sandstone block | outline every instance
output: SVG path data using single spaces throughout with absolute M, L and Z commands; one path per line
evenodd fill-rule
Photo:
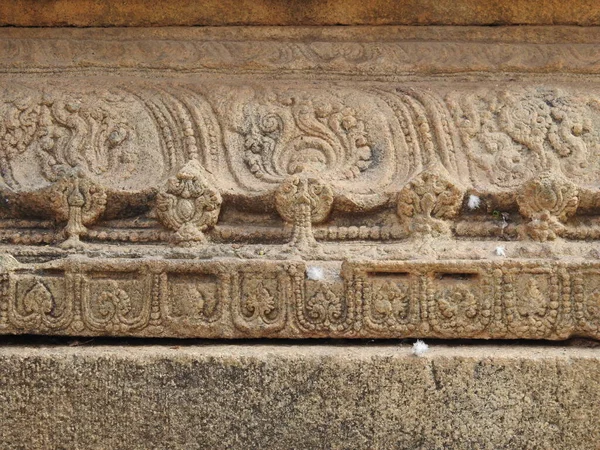
M 430 341 L 430 350 L 421 357 L 413 356 L 410 345 L 295 345 L 180 343 L 161 345 L 94 345 L 90 347 L 5 345 L 0 348 L 0 446 L 12 449 L 216 449 L 449 449 L 594 449 L 600 441 L 600 362 L 597 349 L 553 346 L 466 345 L 450 347 Z

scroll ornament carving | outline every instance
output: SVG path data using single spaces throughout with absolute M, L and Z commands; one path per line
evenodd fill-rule
M 306 301 L 306 316 L 312 327 L 321 330 L 343 330 L 346 325 L 344 322 L 345 314 L 344 301 L 334 291 L 327 287 L 322 288 L 324 289 L 318 291 Z
M 575 177 L 583 183 L 592 183 L 595 178 L 593 167 L 599 155 L 597 122 L 600 103 L 594 95 L 580 96 L 570 95 L 561 89 L 519 88 L 508 91 L 483 90 L 473 94 L 449 95 L 448 101 L 466 146 L 473 169 L 471 176 L 476 185 L 490 182 L 500 189 L 516 188 L 529 179 L 547 171 L 561 173 L 570 178 Z
M 600 203 L 594 166 L 600 148 L 591 98 L 538 89 L 514 89 L 508 94 L 459 92 L 459 99 L 444 101 L 443 90 L 398 89 L 394 95 L 385 89 L 355 87 L 330 93 L 312 87 L 291 96 L 282 88 L 271 89 L 280 95 L 259 96 L 236 109 L 209 92 L 212 85 L 172 85 L 162 91 L 149 85 L 135 90 L 136 108 L 147 113 L 134 128 L 118 118 L 121 108 L 45 100 L 5 104 L 1 112 L 11 111 L 1 130 L 3 159 L 0 212 L 0 239 L 28 246 L 2 246 L 20 258 L 3 283 L 12 285 L 0 299 L 9 332 L 44 332 L 205 337 L 511 337 L 526 338 L 598 333 L 598 285 L 579 275 L 583 269 L 599 274 L 600 270 L 584 256 L 574 262 L 581 242 L 545 247 L 527 241 L 494 253 L 498 217 L 511 216 L 502 239 L 600 238 L 596 214 Z M 46 248 L 38 254 L 30 245 L 48 241 L 27 236 L 57 236 L 49 216 L 64 227 L 62 247 L 81 247 L 83 239 L 102 251 L 102 258 L 91 258 L 84 267 L 82 255 L 62 266 L 69 252 Z M 371 267 L 318 279 L 307 278 L 302 263 L 310 258 L 331 268 L 362 263 Z M 31 154 L 45 173 L 41 189 L 19 184 L 31 164 Z M 143 282 L 129 269 L 131 253 L 150 268 L 152 283 Z M 105 180 L 125 171 L 132 160 L 142 169 L 128 184 Z M 557 258 L 545 263 L 552 276 L 540 275 L 537 259 L 555 251 Z M 439 278 L 439 273 L 477 274 L 459 281 Z M 165 241 L 182 246 L 203 245 L 188 252 L 159 245 Z M 138 150 L 128 144 L 134 130 L 149 130 L 151 138 L 136 131 Z M 529 263 L 534 282 L 524 281 L 519 273 Z M 472 202 L 462 202 L 467 189 L 482 194 Z M 430 244 L 411 262 L 420 239 Z M 293 272 L 283 267 L 282 259 L 299 263 Z M 180 166 L 179 172 L 166 181 L 162 174 Z M 233 109 L 245 114 L 231 114 L 233 126 L 222 126 Z M 144 166 L 147 160 L 162 168 L 152 171 Z M 290 246 L 279 245 L 290 230 Z M 275 212 L 287 223 L 283 231 Z M 451 270 L 437 263 L 443 256 Z M 559 254 L 570 244 L 565 261 Z M 415 240 L 398 242 L 409 235 Z
M 64 329 L 73 319 L 72 294 L 66 290 L 67 284 L 65 279 L 45 280 L 41 277 L 28 277 L 19 287 L 13 278 L 11 282 L 12 287 L 11 292 L 12 301 L 9 301 L 8 312 L 9 321 L 17 326 L 31 330 L 55 330 Z
M 564 223 L 567 219 L 575 214 L 579 203 L 578 190 L 573 184 L 563 179 L 548 174 L 544 174 L 540 176 L 530 180 L 519 190 L 517 197 L 517 201 L 520 213 L 530 221 L 524 225 L 523 232 L 535 240 L 543 241 L 556 239 L 564 228 Z
M 414 330 L 418 324 L 418 320 L 415 316 L 415 305 L 413 304 L 415 295 L 408 284 L 394 282 L 389 280 L 382 283 L 372 283 L 365 285 L 365 322 L 369 328 L 377 330 L 384 330 L 388 329 L 406 332 L 410 330 Z
M 95 325 L 103 324 L 108 329 L 117 328 L 123 323 L 127 323 L 129 315 L 132 309 L 131 299 L 126 291 L 119 288 L 114 282 L 110 288 L 100 293 L 95 300 L 97 305 L 100 318 Z
M 203 232 L 213 227 L 217 223 L 222 201 L 222 197 L 210 181 L 209 175 L 196 160 L 192 160 L 181 169 L 175 177 L 170 178 L 165 188 L 157 195 L 155 212 L 158 218 L 163 225 L 173 231 L 171 241 L 180 245 L 188 246 L 208 241 Z
M 99 273 L 97 259 L 78 256 L 79 266 L 72 261 L 54 262 L 58 270 L 46 271 L 41 264 L 19 264 L 8 271 L 9 290 L 0 289 L 0 311 L 7 311 L 3 333 L 46 332 L 56 334 L 88 335 L 121 334 L 129 336 L 274 337 L 297 338 L 322 336 L 337 337 L 444 337 L 539 338 L 560 339 L 576 334 L 598 338 L 600 328 L 599 305 L 600 265 L 596 262 L 551 260 L 540 267 L 537 262 L 503 258 L 495 263 L 479 260 L 347 262 L 344 279 L 321 281 L 304 279 L 305 266 L 300 261 L 291 271 L 288 261 L 249 261 L 240 264 L 239 259 L 157 259 L 151 263 L 154 273 L 150 277 L 145 268 L 150 264 L 142 259 L 124 261 L 120 258 L 104 259 L 103 271 Z M 439 274 L 464 272 L 478 275 L 461 279 L 441 278 Z M 224 277 L 207 279 L 205 275 L 218 267 Z M 231 301 L 217 292 L 231 292 Z M 167 273 L 186 273 L 168 279 Z M 190 298 L 177 298 L 190 293 Z
M 96 175 L 106 173 L 116 169 L 128 171 L 136 163 L 138 155 L 131 148 L 123 146 L 131 135 L 131 128 L 125 121 L 118 118 L 114 111 L 97 101 L 93 102 L 83 101 L 74 96 L 43 94 L 37 95 L 24 95 L 5 105 L 4 112 L 4 120 L 0 120 L 0 162 L 3 168 L 1 178 L 11 188 L 16 189 L 20 187 L 20 182 L 15 178 L 13 164 L 23 154 L 30 153 L 38 162 L 42 177 L 47 181 L 56 182 L 75 168 L 87 174 Z
M 50 315 L 55 307 L 55 300 L 52 294 L 42 282 L 37 281 L 29 291 L 25 295 L 22 301 L 23 311 L 27 316 L 41 320 L 46 316 Z
M 278 182 L 290 175 L 304 173 L 317 173 L 327 179 L 353 179 L 372 165 L 372 153 L 364 121 L 360 120 L 356 111 L 340 102 L 323 99 L 310 99 L 299 96 L 281 94 L 274 103 L 290 111 L 292 121 L 286 115 L 271 111 L 260 114 L 250 112 L 246 118 L 248 122 L 244 135 L 244 162 L 255 177 L 268 182 Z
M 455 218 L 458 214 L 461 206 L 464 193 L 459 187 L 438 173 L 429 170 L 421 173 L 415 177 L 399 192 L 397 202 L 397 213 L 403 219 L 409 233 L 420 235 L 448 235 L 450 231 L 450 226 L 446 220 Z
M 275 296 L 263 282 L 256 282 L 249 290 L 241 306 L 241 314 L 248 320 L 258 318 L 267 324 L 272 323 L 278 319 L 279 312 L 277 299 Z

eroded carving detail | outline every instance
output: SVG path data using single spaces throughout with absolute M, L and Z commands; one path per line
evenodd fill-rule
M 400 217 L 407 219 L 406 224 L 409 232 L 423 235 L 450 234 L 450 227 L 444 220 L 456 217 L 462 204 L 463 192 L 454 184 L 433 172 L 427 171 L 420 174 L 401 190 L 398 196 L 398 205 L 397 210 Z
M 84 102 L 75 97 L 58 97 L 47 92 L 40 95 L 23 96 L 10 102 L 4 110 L 4 120 L 0 120 L 0 160 L 4 169 L 2 175 L 3 180 L 10 188 L 19 188 L 19 182 L 13 177 L 14 163 L 27 152 L 32 152 L 34 158 L 38 161 L 42 176 L 49 181 L 56 181 L 76 167 L 91 174 L 98 174 L 107 172 L 121 166 L 136 163 L 137 154 L 130 149 L 121 145 L 127 140 L 131 132 L 130 126 L 115 115 L 111 109 L 98 103 Z
M 379 331 L 396 331 L 407 333 L 416 331 L 420 325 L 419 305 L 418 300 L 417 279 L 404 276 L 396 277 L 392 274 L 387 274 L 383 280 L 374 280 L 370 283 L 365 284 L 363 293 L 364 299 L 364 321 L 367 328 Z
M 102 273 L 87 275 L 82 281 L 82 319 L 86 326 L 94 330 L 112 333 L 126 332 L 131 330 L 142 329 L 148 325 L 150 312 L 150 298 L 151 290 L 147 279 L 138 279 L 139 274 L 129 273 L 116 273 L 111 277 Z
M 534 338 L 543 338 L 556 332 L 556 328 L 560 305 L 559 298 L 559 286 L 558 275 L 554 273 L 539 273 L 533 272 L 517 273 L 513 270 L 505 274 L 504 300 L 506 311 L 507 327 L 515 334 L 526 334 Z
M 517 196 L 517 200 L 520 213 L 531 221 L 525 225 L 525 232 L 534 239 L 541 241 L 555 239 L 564 228 L 563 222 L 575 214 L 579 201 L 577 188 L 571 183 L 565 180 L 560 180 L 550 175 L 544 175 L 531 180 L 522 187 Z
M 559 339 L 574 335 L 599 337 L 597 269 L 600 203 L 600 92 L 594 80 L 584 86 L 567 74 L 555 83 L 497 77 L 474 86 L 464 78 L 418 80 L 409 74 L 400 78 L 338 79 L 338 73 L 297 82 L 263 73 L 251 78 L 244 72 L 229 80 L 216 65 L 202 78 L 173 72 L 167 77 L 91 76 L 89 86 L 71 79 L 39 75 L 18 78 L 6 75 L 0 102 L 0 250 L 17 258 L 7 266 L 0 258 L 0 327 L 5 333 L 202 337 L 383 337 L 506 338 Z M 248 71 L 284 67 L 295 73 L 307 67 L 345 68 L 381 60 L 382 67 L 360 68 L 395 77 L 401 73 L 384 67 L 394 48 L 416 48 L 419 43 L 362 43 L 357 48 L 346 43 L 268 43 L 241 63 Z M 238 50 L 205 41 L 220 64 Z M 309 265 L 343 268 L 342 275 L 306 275 Z M 203 57 L 196 62 L 180 61 L 181 66 L 206 68 Z
M 40 333 L 82 335 L 239 337 L 380 337 L 384 338 L 419 337 L 459 338 L 464 336 L 497 338 L 562 339 L 575 335 L 599 338 L 598 294 L 600 283 L 598 264 L 553 262 L 537 268 L 535 263 L 516 260 L 497 261 L 442 261 L 434 263 L 419 261 L 346 262 L 340 279 L 306 280 L 304 263 L 259 260 L 243 263 L 234 259 L 196 261 L 188 259 L 152 262 L 153 269 L 148 273 L 144 260 L 123 262 L 116 258 L 101 261 L 102 271 L 97 272 L 98 262 L 86 258 L 80 268 L 67 261 L 62 269 L 36 269 L 40 264 L 20 264 L 7 271 L 9 287 L 5 291 L 6 318 L 3 333 Z M 44 275 L 33 274 L 41 270 L 48 272 Z

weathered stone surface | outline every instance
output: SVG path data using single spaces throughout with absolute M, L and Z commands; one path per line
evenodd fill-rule
M 0 46 L 6 54 L 0 63 L 0 333 L 234 338 L 243 337 L 411 337 L 563 339 L 573 336 L 600 337 L 600 130 L 599 30 L 572 28 L 447 28 L 250 29 L 0 30 Z
M 596 448 L 600 439 L 600 357 L 596 348 L 477 345 L 450 347 L 434 344 L 424 357 L 411 356 L 410 345 L 234 345 L 208 344 L 180 345 L 176 343 L 168 346 L 100 345 L 90 347 L 1 345 L 0 350 L 0 446 L 13 449 L 81 448 L 90 449 L 151 449 L 158 448 L 221 449 L 277 448 L 282 449 L 352 448 L 357 449 L 444 449 L 448 448 L 585 450 Z
M 208 25 L 212 26 L 235 25 L 389 25 L 394 24 L 417 25 L 516 25 L 529 24 L 550 25 L 568 24 L 592 26 L 600 24 L 600 7 L 595 0 L 573 0 L 569 1 L 551 0 L 425 0 L 371 0 L 367 1 L 349 0 L 310 1 L 302 0 L 204 0 L 200 1 L 174 0 L 155 2 L 144 0 L 13 0 L 0 3 L 0 25 L 27 26 L 180 26 Z

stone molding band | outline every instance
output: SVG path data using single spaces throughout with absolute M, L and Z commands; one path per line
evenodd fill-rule
M 375 80 L 414 75 L 482 73 L 579 74 L 597 75 L 600 67 L 600 33 L 597 28 L 565 27 L 397 27 L 318 27 L 263 27 L 102 29 L 38 29 L 0 28 L 0 71 L 8 73 L 66 73 L 85 74 L 109 70 L 127 74 L 154 72 L 168 77 L 197 72 L 230 75 L 261 73 L 281 77 L 294 75 Z
M 600 318 L 598 312 L 600 297 L 600 262 L 550 262 L 546 260 L 459 261 L 345 261 L 337 271 L 317 280 L 305 277 L 315 268 L 299 261 L 188 260 L 92 258 L 73 257 L 46 263 L 13 263 L 1 276 L 0 333 L 102 336 L 186 337 L 229 338 L 254 337 L 289 338 L 325 337 L 348 338 L 401 338 L 410 337 L 523 339 L 563 339 L 573 336 L 600 338 Z
M 562 28 L 484 29 L 381 27 L 363 36 L 358 29 L 268 29 L 0 30 L 0 329 L 0 333 L 236 338 L 241 337 L 424 337 L 564 339 L 570 336 L 598 337 L 600 318 L 600 31 L 593 29 Z

